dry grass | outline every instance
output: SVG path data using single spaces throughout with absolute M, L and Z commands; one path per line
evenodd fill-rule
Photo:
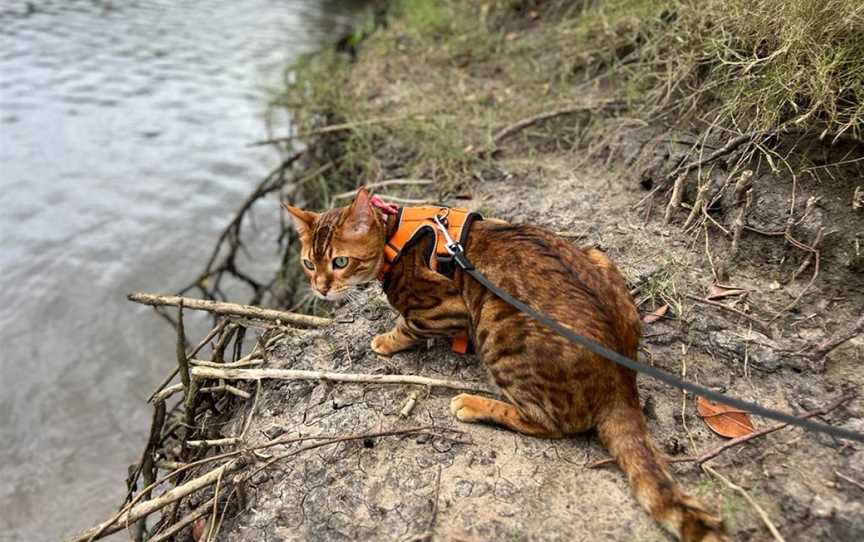
M 435 185 L 388 187 L 385 194 L 407 198 L 441 199 L 470 190 L 471 183 L 506 176 L 507 160 L 515 157 L 540 164 L 547 153 L 589 155 L 612 138 L 609 117 L 622 116 L 616 126 L 633 126 L 633 119 L 660 131 L 667 127 L 696 133 L 699 141 L 718 148 L 740 134 L 786 126 L 829 141 L 833 138 L 861 139 L 864 126 L 864 4 L 856 0 L 757 0 L 583 0 L 392 0 L 385 17 L 368 17 L 348 41 L 360 49 L 357 57 L 329 51 L 306 57 L 286 72 L 286 84 L 273 98 L 274 118 L 289 118 L 292 126 L 276 126 L 274 132 L 312 133 L 325 126 L 346 123 L 349 129 L 301 138 L 320 141 L 309 170 L 329 166 L 303 182 L 301 204 L 320 209 L 334 205 L 334 195 L 360 185 L 391 179 L 433 179 Z M 534 124 L 495 146 L 492 135 L 520 120 L 573 104 L 613 99 L 625 102 L 627 110 L 599 110 L 556 117 Z M 781 156 L 778 141 L 761 139 L 738 148 L 739 165 L 753 157 L 778 172 L 793 151 L 800 164 L 808 165 L 810 148 L 796 143 Z
M 742 132 L 771 129 L 787 123 L 833 138 L 845 134 L 861 140 L 864 118 L 864 4 L 856 0 L 829 0 L 821 3 L 808 0 L 719 0 L 658 2 L 642 0 L 613 0 L 598 2 L 570 25 L 578 49 L 589 51 L 586 66 L 605 77 L 623 82 L 626 96 L 649 116 L 664 118 L 672 124 L 696 121 L 702 130 L 710 122 L 724 129 Z

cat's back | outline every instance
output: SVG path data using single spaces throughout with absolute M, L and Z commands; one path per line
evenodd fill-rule
M 640 334 L 640 321 L 625 281 L 615 265 L 596 249 L 581 249 L 549 231 L 536 226 L 524 224 L 510 224 L 496 220 L 485 220 L 473 224 L 466 248 L 466 254 L 479 271 L 506 291 L 537 309 L 607 344 L 613 343 L 628 354 L 635 354 Z

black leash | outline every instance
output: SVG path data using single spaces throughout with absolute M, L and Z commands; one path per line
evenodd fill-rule
M 452 240 L 446 228 L 436 217 L 435 221 L 447 241 L 446 247 L 459 267 L 466 273 L 505 302 L 516 308 L 539 323 L 551 329 L 560 335 L 615 363 L 648 375 L 669 385 L 760 416 L 797 426 L 812 431 L 864 443 L 864 434 L 798 417 L 787 413 L 769 409 L 758 404 L 731 397 L 684 380 L 667 372 L 628 358 L 604 346 L 578 334 L 549 317 L 539 312 L 502 290 L 477 271 L 465 255 L 461 244 Z

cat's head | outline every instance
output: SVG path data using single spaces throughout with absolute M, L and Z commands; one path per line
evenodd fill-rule
M 378 212 L 372 205 L 367 190 L 361 187 L 350 205 L 332 209 L 323 213 L 316 213 L 300 209 L 283 203 L 284 207 L 291 216 L 302 245 L 300 251 L 301 267 L 310 281 L 312 289 L 320 298 L 332 301 L 338 300 L 355 287 L 375 280 L 383 261 L 385 225 Z

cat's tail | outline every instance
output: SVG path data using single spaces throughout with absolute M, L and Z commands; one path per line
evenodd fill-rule
M 727 540 L 722 520 L 706 511 L 700 503 L 686 494 L 670 476 L 665 462 L 659 455 L 650 440 L 642 413 L 638 408 L 629 406 L 617 406 L 603 418 L 597 429 L 601 440 L 627 476 L 637 500 L 659 524 L 678 538 L 686 542 L 696 541 L 715 542 Z

